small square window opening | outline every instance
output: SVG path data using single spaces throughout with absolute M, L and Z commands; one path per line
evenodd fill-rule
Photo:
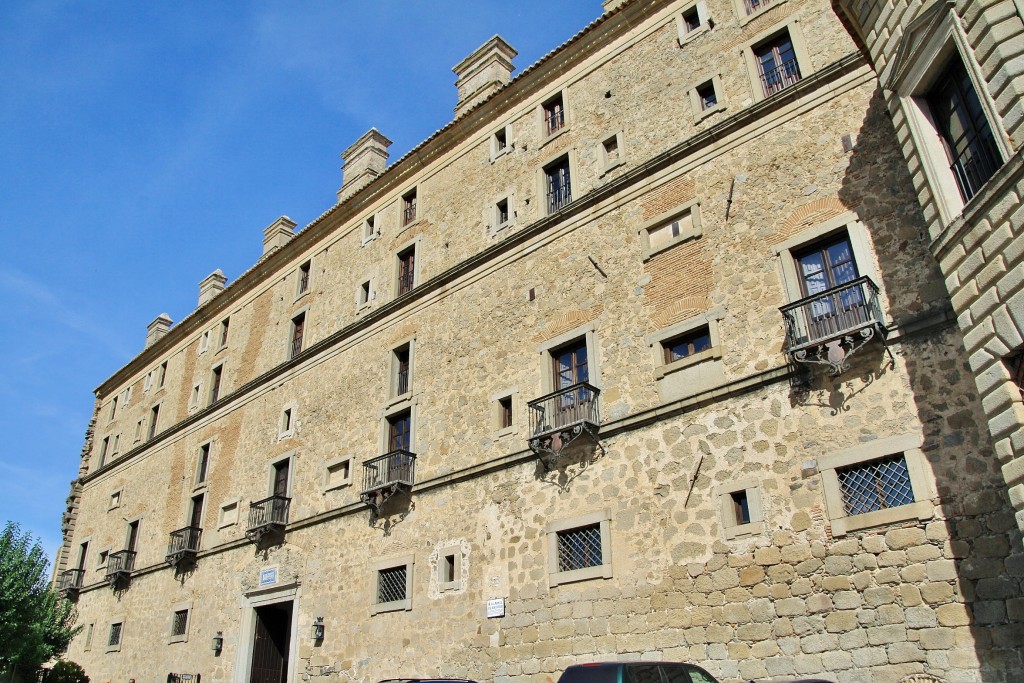
M 729 494 L 733 505 L 734 518 L 737 524 L 749 524 L 751 519 L 748 495 L 746 490 L 742 490 L 733 492 Z
M 505 226 L 509 221 L 509 206 L 508 199 L 502 199 L 496 203 L 496 222 L 497 226 Z
M 494 144 L 496 152 L 501 152 L 505 150 L 507 146 L 507 138 L 506 129 L 502 128 L 494 134 Z
M 696 89 L 702 112 L 708 110 L 714 107 L 718 104 L 718 98 L 712 81 L 708 81 Z
M 173 636 L 184 636 L 187 630 L 188 616 L 190 610 L 184 609 L 180 610 L 173 612 L 171 634 Z
M 602 565 L 602 553 L 600 524 L 593 524 L 557 532 L 558 570 L 564 572 L 598 566 Z
M 407 572 L 409 568 L 405 565 L 396 567 L 378 570 L 377 603 L 382 604 L 406 600 L 407 596 Z
M 683 13 L 682 17 L 686 32 L 690 33 L 698 29 L 701 25 L 698 8 L 695 6 Z
M 663 342 L 664 351 L 666 364 L 685 358 L 710 349 L 712 345 L 709 326 L 704 326 L 685 334 Z

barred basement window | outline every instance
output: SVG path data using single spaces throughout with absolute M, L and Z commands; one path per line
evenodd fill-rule
M 185 609 L 179 610 L 173 612 L 171 633 L 172 637 L 177 636 L 182 636 L 186 635 L 189 610 Z
M 406 590 L 407 566 L 400 566 L 378 571 L 378 581 L 377 600 L 378 604 L 390 603 L 400 601 L 406 599 Z
M 547 527 L 548 575 L 549 586 L 555 586 L 565 583 L 600 578 L 611 578 L 612 572 L 610 530 L 610 514 L 606 511 L 599 511 L 570 519 L 549 523 Z
M 557 532 L 558 558 L 558 570 L 564 572 L 598 566 L 602 565 L 602 549 L 600 524 L 593 524 L 588 526 Z
M 914 497 L 905 457 L 902 453 L 885 458 L 848 467 L 836 469 L 842 495 L 844 509 L 847 515 L 858 515 L 914 503 Z
M 106 650 L 109 651 L 113 651 L 120 650 L 123 634 L 123 622 L 112 622 L 110 625 Z

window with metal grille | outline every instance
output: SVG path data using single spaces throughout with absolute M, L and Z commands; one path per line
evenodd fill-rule
M 664 360 L 666 364 L 685 358 L 710 349 L 712 345 L 709 327 L 704 326 L 663 342 Z
M 801 80 L 801 73 L 792 41 L 788 33 L 784 32 L 754 47 L 754 55 L 758 67 L 763 89 L 764 96 L 768 97 Z
M 111 624 L 108 639 L 108 646 L 116 646 L 121 643 L 123 624 L 122 622 L 116 622 Z
M 292 330 L 290 348 L 290 358 L 294 358 L 302 351 L 305 321 L 305 313 L 301 313 L 293 318 L 292 323 Z
M 196 484 L 201 484 L 206 481 L 209 462 L 210 448 L 210 444 L 208 443 L 202 446 L 201 445 L 196 477 Z
M 226 318 L 221 322 L 220 331 L 220 343 L 219 345 L 221 349 L 226 346 L 228 342 L 230 322 L 230 318 Z
M 174 636 L 181 636 L 185 635 L 187 628 L 188 616 L 189 612 L 186 608 L 182 610 L 178 610 L 173 613 L 171 635 Z
M 405 394 L 410 390 L 411 382 L 411 361 L 410 346 L 407 344 L 398 348 L 393 351 L 393 365 L 395 374 L 393 385 L 393 396 L 400 396 Z
M 905 455 L 901 453 L 895 455 L 842 468 L 837 468 L 836 473 L 839 481 L 844 509 L 847 515 L 857 515 L 914 503 L 914 497 Z
M 378 570 L 377 603 L 381 604 L 405 600 L 407 596 L 407 587 L 408 565 Z
M 415 265 L 415 246 L 411 246 L 398 254 L 398 286 L 397 288 L 399 296 L 409 292 L 414 288 Z
M 565 114 L 563 98 L 561 92 L 545 102 L 543 106 L 544 124 L 545 134 L 550 135 L 562 129 L 565 125 Z
M 415 189 L 402 196 L 402 225 L 405 226 L 410 224 L 416 220 L 417 214 L 417 192 Z
M 548 213 L 552 213 L 569 204 L 572 200 L 570 165 L 568 157 L 562 157 L 561 159 L 549 165 L 544 168 L 546 183 L 547 203 Z
M 748 16 L 763 9 L 772 3 L 775 0 L 743 0 L 744 7 L 745 11 Z
M 309 287 L 311 266 L 311 262 L 308 261 L 299 266 L 299 271 L 298 288 L 297 293 L 302 294 L 308 291 Z
M 1004 359 L 1012 380 L 1021 391 L 1024 392 L 1024 347 Z
M 589 525 L 557 532 L 558 569 L 563 572 L 599 566 L 602 564 L 601 523 Z
M 160 406 L 159 404 L 152 407 L 150 413 L 150 422 L 149 426 L 148 439 L 154 438 L 157 432 Z
M 945 66 L 937 81 L 926 97 L 938 133 L 947 156 L 947 162 L 953 174 L 963 201 L 969 201 L 1002 164 L 1002 157 L 996 145 L 992 132 L 973 83 L 961 59 L 956 54 Z
M 213 404 L 220 398 L 221 384 L 223 372 L 223 366 L 218 366 L 212 369 L 210 399 L 210 403 Z

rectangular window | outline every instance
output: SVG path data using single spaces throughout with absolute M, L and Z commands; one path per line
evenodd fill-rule
M 139 534 L 140 520 L 135 520 L 129 523 L 125 549 L 131 552 L 135 552 L 137 548 L 138 536 Z
M 962 199 L 966 204 L 1002 164 L 1002 159 L 972 80 L 959 56 L 954 56 L 945 66 L 937 81 L 925 98 L 933 116 L 934 123 Z
M 107 646 L 109 647 L 116 647 L 121 644 L 123 628 L 123 622 L 115 622 L 110 624 L 110 627 Z
M 392 387 L 392 396 L 401 396 L 409 392 L 411 387 L 411 356 L 410 345 L 407 344 L 393 350 L 393 357 L 392 361 L 394 370 L 394 375 Z
M 89 623 L 86 627 L 84 646 L 83 649 L 87 651 L 91 649 L 92 642 L 93 638 L 94 628 L 94 623 Z
M 96 567 L 98 571 L 99 570 L 105 568 L 107 564 L 109 554 L 110 550 L 103 550 L 98 553 L 97 558 L 97 563 Z
M 685 30 L 686 33 L 690 33 L 700 28 L 701 24 L 698 8 L 695 6 L 682 13 L 682 19 Z
M 587 347 L 585 337 L 551 351 L 553 378 L 553 390 L 564 389 L 589 380 L 589 364 Z
M 503 398 L 499 399 L 499 425 L 501 429 L 506 429 L 512 427 L 513 423 L 513 405 L 511 395 Z
M 292 411 L 289 407 L 282 412 L 281 427 L 280 431 L 282 435 L 291 433 L 292 429 Z
M 743 3 L 746 15 L 751 15 L 769 6 L 774 0 L 743 0 Z
M 405 601 L 407 597 L 407 587 L 408 565 L 401 566 L 378 570 L 377 591 L 376 600 L 377 604 L 384 604 Z
M 506 129 L 502 128 L 495 132 L 494 137 L 494 149 L 496 153 L 500 153 L 506 150 L 507 144 L 507 136 Z
M 303 346 L 303 341 L 305 322 L 305 313 L 303 312 L 293 318 L 291 324 L 291 336 L 289 352 L 289 358 L 293 358 L 301 353 Z
M 220 329 L 220 335 L 219 348 L 223 348 L 227 346 L 229 335 L 230 318 L 226 318 L 221 322 Z
M 119 444 L 120 434 L 118 434 L 113 437 L 111 452 L 111 456 L 116 457 L 119 453 Z
M 158 372 L 157 384 L 157 388 L 162 388 L 164 385 L 166 377 L 167 365 L 169 364 L 165 360 L 160 366 Z
M 733 492 L 729 494 L 732 504 L 732 513 L 737 525 L 748 524 L 751 522 L 751 517 L 748 494 L 746 490 L 742 490 Z
M 709 81 L 697 87 L 697 96 L 702 111 L 708 110 L 714 107 L 718 104 L 718 100 L 713 81 Z
M 569 158 L 565 156 L 544 168 L 548 213 L 554 213 L 568 204 L 572 201 L 570 166 Z
M 272 495 L 276 496 L 287 497 L 289 490 L 290 458 L 288 458 L 273 464 L 273 471 Z
M 209 401 L 210 404 L 216 403 L 220 397 L 221 386 L 223 371 L 223 365 L 218 365 L 212 369 L 211 378 L 210 400 Z
M 495 206 L 495 213 L 496 227 L 500 227 L 506 225 L 509 221 L 510 216 L 509 213 L 509 203 L 507 198 L 497 202 Z
M 325 466 L 324 479 L 324 490 L 330 490 L 345 487 L 350 485 L 352 480 L 352 460 L 349 456 L 329 463 Z
M 603 565 L 602 556 L 601 529 L 598 523 L 557 532 L 558 571 L 565 572 L 599 566 Z
M 554 134 L 564 128 L 565 124 L 565 113 L 563 97 L 561 92 L 545 102 L 542 106 L 544 119 L 544 131 L 547 136 Z
M 134 437 L 134 442 L 138 443 L 142 439 L 144 419 L 139 419 L 136 425 Z
M 761 81 L 764 97 L 770 96 L 797 82 L 801 79 L 801 74 L 793 44 L 787 30 L 752 48 L 754 55 Z
M 843 505 L 846 515 L 857 515 L 911 504 L 915 502 L 906 460 L 902 453 L 888 457 L 843 468 L 835 468 L 842 494 Z
M 710 349 L 712 345 L 709 326 L 703 326 L 685 334 L 662 342 L 664 353 L 664 362 L 668 364 Z
M 187 631 L 187 627 L 189 610 L 185 609 L 174 611 L 172 618 L 171 636 L 184 636 Z
M 193 497 L 191 501 L 190 507 L 189 526 L 202 529 L 203 523 L 202 524 L 203 517 L 205 497 L 202 493 Z
M 297 293 L 299 295 L 306 293 L 309 289 L 311 265 L 311 261 L 307 261 L 299 266 Z
M 121 500 L 122 490 L 118 489 L 110 494 L 108 507 L 108 511 L 114 509 L 120 506 Z
M 618 136 L 612 136 L 603 142 L 603 150 L 605 162 L 605 167 L 617 164 L 619 160 L 619 151 Z
M 115 418 L 116 414 L 118 398 L 116 395 L 112 400 L 108 419 L 111 421 Z
M 398 254 L 398 285 L 397 289 L 399 297 L 411 291 L 414 287 L 415 267 L 415 245 L 412 245 Z
M 204 353 L 208 350 L 209 346 L 210 336 L 210 331 L 205 331 L 201 336 L 199 347 L 199 352 Z
M 128 406 L 130 402 L 132 390 L 132 386 L 128 386 L 123 392 L 122 406 Z
M 359 305 L 364 305 L 370 302 L 372 293 L 370 280 L 361 283 L 358 298 Z
M 388 452 L 399 450 L 411 451 L 411 410 L 405 410 L 387 417 L 388 429 Z
M 417 216 L 417 190 L 414 189 L 402 196 L 402 226 L 408 226 L 416 220 Z
M 98 466 L 102 467 L 104 463 L 107 456 L 109 445 L 110 437 L 105 437 L 102 441 L 100 447 L 98 459 Z
M 208 443 L 200 447 L 196 475 L 196 485 L 202 484 L 206 482 L 208 471 L 211 445 Z
M 157 433 L 158 427 L 158 421 L 160 408 L 159 404 L 152 406 L 150 413 L 150 422 L 149 426 L 148 439 L 153 439 Z
M 1004 360 L 1011 379 L 1021 392 L 1024 393 L 1024 348 L 1021 348 Z
M 366 218 L 363 224 L 362 242 L 366 242 L 376 237 L 375 216 L 371 215 Z

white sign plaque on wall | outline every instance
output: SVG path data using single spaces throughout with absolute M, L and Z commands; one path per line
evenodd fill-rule
M 503 597 L 496 599 L 491 599 L 486 602 L 487 618 L 504 617 L 505 615 L 505 605 Z
M 277 567 L 273 567 L 260 570 L 259 577 L 259 586 L 262 587 L 272 585 L 277 583 Z

